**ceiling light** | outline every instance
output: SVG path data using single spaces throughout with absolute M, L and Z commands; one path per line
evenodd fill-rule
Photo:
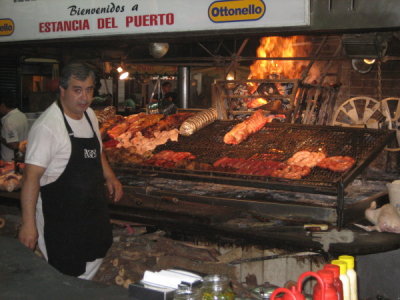
M 376 59 L 368 59 L 366 58 L 362 61 L 365 61 L 363 62 L 369 65 L 374 64 L 376 61 Z
M 154 57 L 155 58 L 160 58 L 162 57 L 168 52 L 169 48 L 169 44 L 167 43 L 150 43 L 149 45 L 149 49 L 150 55 Z
M 119 78 L 121 80 L 127 79 L 129 76 L 129 72 L 125 72 L 121 74 Z
M 123 70 L 123 69 L 120 65 L 117 69 L 117 70 L 120 74 Z
M 373 64 L 370 64 L 366 63 L 364 59 L 352 59 L 352 65 L 353 69 L 362 74 L 365 74 L 371 71 L 373 67 Z

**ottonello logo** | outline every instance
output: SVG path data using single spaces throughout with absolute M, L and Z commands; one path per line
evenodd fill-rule
M 8 36 L 13 34 L 14 30 L 14 24 L 13 20 L 9 19 L 0 19 L 0 36 Z
M 84 158 L 87 158 L 92 159 L 97 157 L 97 152 L 95 148 L 94 150 L 88 149 L 84 149 Z
M 216 23 L 227 22 L 250 21 L 255 21 L 260 19 L 265 13 L 265 3 L 261 0 L 226 0 L 222 1 L 215 1 L 209 6 L 208 11 L 208 15 L 211 21 Z

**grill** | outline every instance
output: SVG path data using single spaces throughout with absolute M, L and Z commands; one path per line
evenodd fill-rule
M 137 165 L 132 167 L 145 171 L 158 172 L 160 176 L 171 178 L 179 178 L 209 181 L 215 181 L 220 183 L 277 189 L 283 188 L 301 192 L 311 192 L 327 194 L 336 194 L 339 186 L 346 187 L 377 155 L 383 148 L 395 138 L 395 132 L 385 130 L 350 128 L 331 126 L 315 126 L 280 123 L 269 123 L 265 128 L 238 145 L 228 145 L 223 142 L 223 136 L 238 122 L 232 121 L 217 121 L 189 137 L 179 136 L 179 142 L 170 142 L 157 148 L 156 153 L 164 150 L 181 151 L 188 151 L 195 155 L 197 161 L 211 164 L 222 157 L 243 158 L 248 158 L 256 154 L 266 153 L 273 154 L 281 154 L 284 161 L 300 150 L 317 151 L 322 150 L 330 156 L 339 155 L 347 155 L 357 159 L 354 168 L 344 173 L 339 173 L 319 168 L 313 168 L 309 175 L 300 180 L 284 179 L 251 175 L 244 175 L 226 172 L 185 170 L 181 169 L 170 169 Z
M 343 218 L 342 214 L 344 203 L 344 190 L 368 165 L 382 151 L 385 146 L 395 140 L 395 132 L 387 130 L 351 128 L 332 126 L 323 126 L 277 123 L 270 123 L 263 129 L 250 137 L 239 145 L 228 145 L 223 143 L 223 135 L 239 122 L 235 121 L 217 121 L 188 137 L 180 136 L 178 142 L 170 142 L 156 149 L 156 153 L 164 150 L 181 151 L 188 151 L 195 155 L 197 161 L 211 164 L 222 157 L 243 158 L 248 158 L 255 154 L 267 153 L 274 154 L 278 153 L 282 155 L 282 160 L 286 160 L 299 150 L 318 151 L 323 150 L 328 156 L 341 155 L 347 155 L 356 159 L 356 163 L 353 168 L 344 173 L 339 173 L 315 167 L 309 175 L 299 180 L 250 175 L 243 175 L 235 173 L 212 171 L 203 171 L 180 169 L 170 169 L 158 167 L 137 165 L 119 166 L 120 170 L 125 172 L 156 175 L 160 177 L 205 182 L 210 182 L 240 186 L 264 188 L 270 189 L 331 195 L 337 195 L 338 226 L 340 227 Z

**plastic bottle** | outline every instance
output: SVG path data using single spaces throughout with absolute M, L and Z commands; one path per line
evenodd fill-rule
M 322 279 L 323 283 L 325 286 L 325 290 L 323 293 L 323 288 L 320 283 L 317 283 L 314 287 L 313 296 L 313 300 L 338 300 L 338 293 L 336 289 L 333 284 L 334 282 L 334 276 L 332 271 L 328 270 L 320 270 L 316 272 L 320 277 Z
M 338 257 L 339 260 L 344 261 L 347 263 L 347 271 L 346 273 L 349 279 L 350 283 L 351 300 L 358 300 L 357 283 L 357 275 L 354 266 L 354 257 L 352 256 L 346 255 L 342 255 Z
M 336 265 L 330 264 L 325 264 L 323 268 L 324 270 L 328 270 L 332 271 L 334 276 L 334 280 L 333 284 L 336 289 L 338 293 L 338 298 L 339 300 L 343 300 L 343 287 L 342 283 L 340 279 L 340 267 Z
M 342 283 L 343 289 L 343 300 L 351 300 L 350 288 L 350 284 L 349 279 L 346 273 L 347 271 L 347 266 L 346 262 L 339 260 L 333 260 L 332 259 L 331 264 L 338 265 L 340 269 L 340 277 L 339 277 Z

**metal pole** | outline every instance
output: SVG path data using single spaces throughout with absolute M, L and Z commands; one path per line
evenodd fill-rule
M 189 105 L 189 101 L 190 85 L 190 68 L 186 66 L 184 67 L 179 67 L 178 70 L 178 80 L 179 100 L 179 104 L 180 108 L 188 109 Z

